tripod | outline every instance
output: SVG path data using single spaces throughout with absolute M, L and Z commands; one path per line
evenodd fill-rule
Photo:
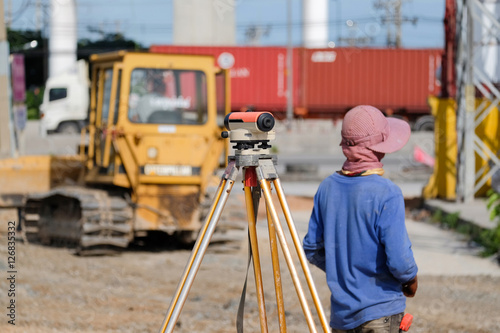
M 293 242 L 322 327 L 324 332 L 329 332 L 330 329 L 319 299 L 295 226 L 293 222 L 275 166 L 276 162 L 275 156 L 269 155 L 267 149 L 257 148 L 250 148 L 254 145 L 237 145 L 235 155 L 228 158 L 228 165 L 222 177 L 209 213 L 199 235 L 169 308 L 160 333 L 172 333 L 215 229 L 228 198 L 239 171 L 242 167 L 244 179 L 244 190 L 249 232 L 250 247 L 252 256 L 261 332 L 268 332 L 265 304 L 256 226 L 256 218 L 261 191 L 264 195 L 267 215 L 275 291 L 277 304 L 279 325 L 281 333 L 287 332 L 286 325 L 277 240 L 278 238 L 310 332 L 317 332 L 313 318 L 288 246 L 285 234 L 272 200 L 271 191 L 271 182 L 274 186 Z M 260 147 L 269 148 L 265 141 Z

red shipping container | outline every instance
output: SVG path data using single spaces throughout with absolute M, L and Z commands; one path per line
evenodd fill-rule
M 342 114 L 354 106 L 362 104 L 369 104 L 389 113 L 429 113 L 430 110 L 426 99 L 431 95 L 438 95 L 440 91 L 439 71 L 441 64 L 442 49 L 371 49 L 349 48 L 336 48 L 334 49 L 301 49 L 301 71 L 302 87 L 300 99 L 300 106 L 306 108 L 310 117 L 328 117 L 333 114 Z
M 221 47 L 154 45 L 150 47 L 150 52 L 181 54 L 196 54 L 213 55 L 219 66 L 230 68 L 231 76 L 231 102 L 233 111 L 240 110 L 251 106 L 256 110 L 264 110 L 278 112 L 286 112 L 287 100 L 287 73 L 286 69 L 287 57 L 287 49 L 283 47 Z M 299 50 L 295 48 L 293 57 L 294 79 L 294 88 L 298 87 L 299 77 Z M 298 104 L 300 93 L 298 89 L 294 89 L 294 105 Z

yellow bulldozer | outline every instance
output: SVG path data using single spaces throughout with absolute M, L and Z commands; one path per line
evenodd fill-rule
M 193 241 L 201 225 L 203 200 L 207 198 L 207 189 L 217 170 L 226 164 L 229 144 L 220 136 L 225 115 L 230 112 L 230 85 L 228 71 L 215 66 L 213 57 L 200 55 L 175 55 L 119 51 L 111 53 L 92 55 L 90 59 L 91 73 L 90 106 L 88 125 L 82 132 L 82 143 L 77 156 L 25 156 L 0 161 L 0 207 L 18 211 L 23 234 L 29 241 L 35 240 L 45 244 L 55 243 L 73 246 L 83 252 L 100 251 L 104 249 L 126 248 L 135 238 L 147 236 L 150 232 L 164 232 L 186 241 Z

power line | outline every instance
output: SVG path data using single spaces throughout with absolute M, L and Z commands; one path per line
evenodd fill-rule
M 173 23 L 171 22 L 154 23 L 150 21 L 142 22 L 127 21 L 119 20 L 120 27 L 117 27 L 117 20 L 107 21 L 102 19 L 100 22 L 90 18 L 85 17 L 77 21 L 77 31 L 78 35 L 91 35 L 96 32 L 89 31 L 89 26 L 95 27 L 99 25 L 101 33 L 113 33 L 118 32 L 125 35 L 139 31 L 143 34 L 157 35 L 158 34 L 168 34 L 173 32 Z M 427 16 L 422 16 L 408 17 L 400 15 L 401 17 L 385 15 L 383 18 L 371 16 L 352 18 L 350 21 L 357 23 L 358 30 L 351 29 L 350 36 L 341 38 L 355 38 L 373 44 L 375 35 L 381 30 L 379 24 L 393 24 L 412 21 L 415 25 L 419 22 L 426 22 L 426 24 L 443 24 L 442 18 Z M 247 21 L 236 24 L 235 27 L 239 34 L 244 34 L 254 29 L 266 31 L 262 37 L 269 37 L 271 30 L 275 36 L 275 32 L 281 33 L 287 29 L 288 23 L 285 21 L 278 22 L 274 21 Z M 37 0 L 35 5 L 33 0 L 24 0 L 23 5 L 15 12 L 20 14 L 24 13 L 29 6 L 38 5 L 43 2 L 42 8 L 46 12 L 49 6 L 48 0 Z M 110 6 L 117 5 L 112 1 L 104 2 L 85 1 L 79 0 L 78 3 L 78 8 L 84 7 L 101 6 Z M 292 21 L 290 27 L 293 29 L 301 29 L 305 26 L 313 26 L 317 23 L 305 23 L 299 19 Z M 346 21 L 338 18 L 329 20 L 327 23 L 330 30 L 341 25 L 345 25 Z M 165 4 L 165 1 L 148 0 L 141 0 L 141 6 L 156 4 Z M 118 6 L 123 7 L 138 4 L 139 0 L 133 0 L 129 1 L 120 1 Z M 377 0 L 382 3 L 387 3 L 397 1 L 401 2 L 406 0 Z M 74 33 L 68 25 L 67 33 Z M 376 28 L 376 33 L 369 32 L 371 28 Z M 171 4 L 171 0 L 167 1 Z

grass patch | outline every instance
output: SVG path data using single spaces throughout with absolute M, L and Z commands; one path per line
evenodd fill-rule
M 481 227 L 460 219 L 460 213 L 458 212 L 447 214 L 440 210 L 436 210 L 431 216 L 430 221 L 435 224 L 439 224 L 445 228 L 453 230 L 461 234 L 467 236 L 468 240 L 474 242 L 482 247 L 481 256 L 486 257 L 493 255 L 497 255 L 500 259 L 500 226 L 497 222 L 497 227 L 490 229 L 485 229 Z

